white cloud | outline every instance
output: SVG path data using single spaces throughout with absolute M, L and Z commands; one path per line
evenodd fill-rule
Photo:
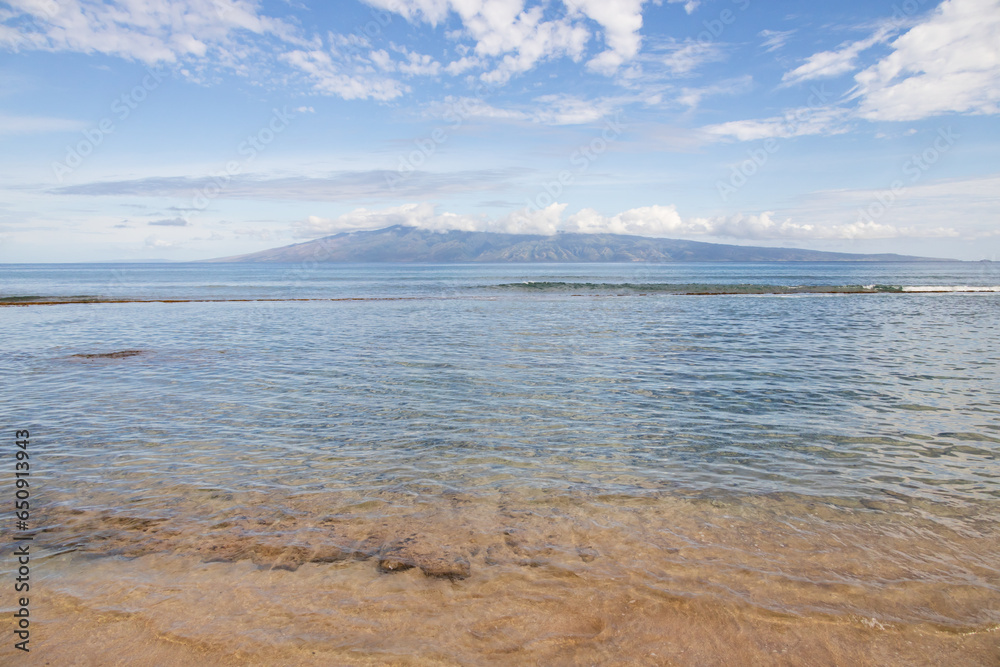
M 476 50 L 478 54 L 485 56 L 502 56 L 502 60 L 493 71 L 485 73 L 481 77 L 485 82 L 500 85 L 504 84 L 513 76 L 530 70 L 543 60 L 563 56 L 578 60 L 582 57 L 589 34 L 583 27 L 571 25 L 568 21 L 541 21 L 542 12 L 539 6 L 520 16 L 506 31 L 479 35 Z
M 256 3 L 245 0 L 114 0 L 107 2 L 95 2 L 91 0 L 9 0 L 10 10 L 0 25 L 0 44 L 13 50 L 41 50 L 107 54 L 147 63 L 176 62 L 189 57 L 204 57 L 211 49 L 217 57 L 227 57 L 236 44 L 239 34 L 273 35 L 286 40 L 292 39 L 294 30 L 282 20 L 259 15 Z
M 422 19 L 433 26 L 435 26 L 446 18 L 451 8 L 450 0 L 366 0 L 369 5 L 401 15 L 408 21 L 414 21 Z
M 782 31 L 770 30 L 766 29 L 757 34 L 765 39 L 762 44 L 765 48 L 765 52 L 772 52 L 783 47 L 791 35 L 795 33 L 795 30 Z
M 583 233 L 602 233 L 625 234 L 660 237 L 680 232 L 685 229 L 685 224 L 676 210 L 674 206 L 662 206 L 658 205 L 631 209 L 610 217 L 603 216 L 593 209 L 585 209 L 569 217 L 564 230 Z
M 400 52 L 406 57 L 406 61 L 398 64 L 398 70 L 402 73 L 412 75 L 434 76 L 440 73 L 442 69 L 441 64 L 428 55 L 410 51 L 404 47 L 400 47 Z
M 614 74 L 622 64 L 634 58 L 638 53 L 641 43 L 640 30 L 643 24 L 642 9 L 643 0 L 619 0 L 613 3 L 606 0 L 563 0 L 571 12 L 584 14 L 602 26 L 604 39 L 607 49 L 589 61 L 587 67 L 596 72 L 607 75 Z
M 477 98 L 448 96 L 441 101 L 430 104 L 427 110 L 430 115 L 440 117 L 452 123 L 463 121 L 472 118 L 480 118 L 519 121 L 531 120 L 531 114 L 524 110 L 518 109 L 504 109 L 493 106 Z
M 369 54 L 369 58 L 381 71 L 394 71 L 396 68 L 396 64 L 392 59 L 388 52 L 380 49 L 381 50 L 372 50 Z
M 317 92 L 352 99 L 391 100 L 409 90 L 404 84 L 373 72 L 372 63 L 379 64 L 383 52 L 372 50 L 367 38 L 356 35 L 328 35 L 329 49 L 323 50 L 323 40 L 316 35 L 306 40 L 293 25 L 261 13 L 259 3 L 253 0 L 86 0 L 10 0 L 11 9 L 0 14 L 0 47 L 15 51 L 34 50 L 99 53 L 152 64 L 173 64 L 181 74 L 199 82 L 206 80 L 205 71 L 223 69 L 242 76 L 257 77 L 277 60 L 303 73 Z M 411 54 L 397 69 L 405 74 L 434 74 L 441 66 L 428 57 Z
M 784 115 L 761 119 L 732 121 L 705 127 L 701 130 L 711 138 L 722 139 L 734 139 L 738 141 L 750 141 L 771 138 L 786 138 L 822 134 L 842 134 L 848 130 L 847 122 L 851 111 L 840 107 L 802 107 L 787 111 Z
M 456 41 L 457 59 L 447 63 L 400 47 L 376 48 L 373 34 L 311 34 L 308 28 L 265 13 L 262 0 L 11 0 L 0 13 L 0 49 L 13 51 L 38 50 L 108 55 L 151 64 L 172 64 L 176 72 L 202 84 L 213 81 L 213 74 L 222 71 L 258 80 L 295 81 L 295 74 L 319 93 L 351 99 L 393 100 L 410 90 L 394 77 L 453 75 L 475 72 L 483 82 L 498 86 L 548 60 L 567 57 L 578 63 L 589 57 L 586 69 L 610 76 L 637 59 L 642 45 L 643 7 L 648 0 L 564 0 L 560 3 L 517 0 L 363 0 L 382 11 L 376 23 L 388 25 L 390 11 L 412 22 L 425 22 L 435 26 L 456 16 L 462 28 L 445 33 Z M 696 53 L 681 53 L 668 66 L 688 72 L 702 55 Z M 699 5 L 695 0 L 666 0 L 683 3 L 689 14 Z M 280 63 L 292 68 L 292 78 L 274 67 Z M 601 45 L 588 54 L 590 39 Z M 390 53 L 394 49 L 403 54 L 400 60 Z
M 475 57 L 464 56 L 459 59 L 450 63 L 445 67 L 445 71 L 452 75 L 458 75 L 474 68 L 481 67 L 483 63 L 480 59 Z
M 407 172 L 376 170 L 334 172 L 323 176 L 286 175 L 280 176 L 250 173 L 232 176 L 218 195 L 217 200 L 242 199 L 253 201 L 280 200 L 337 202 L 365 200 L 383 197 L 418 198 L 453 195 L 462 192 L 480 192 L 511 187 L 513 180 L 532 172 L 523 168 L 431 172 L 416 170 Z M 154 177 L 114 181 L 96 181 L 46 190 L 51 194 L 77 196 L 127 196 L 178 197 L 190 208 L 192 197 L 217 182 L 218 176 L 196 177 Z
M 891 43 L 893 52 L 856 76 L 857 86 L 856 96 L 861 98 L 859 114 L 868 120 L 910 121 L 951 112 L 981 114 L 1000 114 L 1000 0 L 945 0 L 926 19 Z
M 824 225 L 793 222 L 791 218 L 780 221 L 773 220 L 773 212 L 768 211 L 755 215 L 736 214 L 732 216 L 692 220 L 689 224 L 702 227 L 704 234 L 716 237 L 750 240 L 859 240 L 927 236 L 932 237 L 955 236 L 954 230 L 923 230 L 911 227 L 899 227 L 874 221 L 858 221 L 846 224 Z
M 1000 114 L 1000 0 L 945 0 L 923 20 L 890 43 L 891 53 L 855 76 L 857 84 L 847 99 L 860 101 L 855 109 L 805 107 L 787 111 L 784 115 L 763 119 L 734 121 L 702 128 L 710 136 L 748 141 L 761 138 L 844 133 L 851 118 L 875 121 L 912 121 L 947 113 Z M 844 44 L 837 50 L 820 52 L 811 56 L 801 65 L 783 76 L 784 85 L 839 75 L 857 68 L 861 53 L 875 45 L 889 40 L 893 27 L 886 25 L 864 40 Z
M 335 218 L 324 218 L 317 216 L 309 216 L 306 221 L 293 224 L 293 234 L 300 238 L 313 238 L 345 231 L 385 228 L 396 225 L 412 226 L 427 229 L 443 230 L 454 229 L 472 231 L 486 223 L 483 219 L 447 213 L 437 214 L 435 205 L 428 203 L 412 203 L 379 210 L 360 208 Z
M 566 231 L 625 234 L 655 237 L 703 237 L 748 240 L 796 240 L 894 238 L 903 235 L 903 231 L 888 225 L 858 223 L 846 225 L 822 226 L 796 223 L 789 219 L 778 221 L 773 219 L 773 211 L 752 215 L 737 214 L 723 217 L 683 219 L 673 206 L 648 206 L 629 210 L 610 217 L 602 216 L 595 211 L 586 209 L 567 219 Z
M 836 50 L 819 52 L 809 57 L 804 64 L 784 74 L 781 79 L 785 85 L 791 85 L 815 79 L 835 77 L 858 68 L 857 62 L 861 53 L 875 45 L 884 42 L 888 38 L 889 32 L 888 28 L 882 27 L 866 39 L 843 44 Z
M 432 115 L 442 117 L 451 122 L 461 119 L 476 118 L 483 118 L 495 120 L 524 121 L 548 125 L 572 125 L 585 124 L 597 121 L 613 113 L 623 100 L 615 98 L 602 98 L 594 100 L 585 100 L 573 96 L 552 94 L 535 98 L 532 105 L 519 108 L 498 108 L 476 98 L 459 97 L 446 97 L 443 101 L 431 104 L 427 111 Z
M 610 76 L 638 56 L 642 42 L 641 29 L 643 25 L 642 7 L 649 0 L 563 0 L 564 14 L 559 16 L 553 3 L 543 3 L 527 8 L 525 0 L 365 0 L 368 4 L 399 15 L 412 22 L 425 22 L 435 26 L 446 21 L 451 14 L 457 14 L 463 29 L 448 33 L 452 39 L 470 38 L 474 43 L 472 56 L 460 53 L 462 57 L 444 68 L 450 73 L 457 74 L 476 67 L 493 67 L 480 75 L 483 81 L 496 84 L 506 83 L 512 76 L 528 71 L 544 60 L 561 57 L 581 60 L 592 35 L 591 26 L 596 23 L 605 48 L 587 61 L 587 69 Z M 695 0 L 668 0 L 669 3 L 682 3 L 689 14 L 700 4 Z
M 584 26 L 566 17 L 544 20 L 544 6 L 525 7 L 523 0 L 365 0 L 371 5 L 400 15 L 410 22 L 423 21 L 435 26 L 444 21 L 453 11 L 460 19 L 464 28 L 460 34 L 475 41 L 474 57 L 463 58 L 450 66 L 450 73 L 456 74 L 483 62 L 495 63 L 493 70 L 480 74 L 485 82 L 499 85 L 507 82 L 512 76 L 530 70 L 541 61 L 557 57 L 568 56 L 576 60 L 581 59 L 590 34 Z
M 611 113 L 615 105 L 614 99 L 585 100 L 567 95 L 547 95 L 535 99 L 537 106 L 533 114 L 533 120 L 542 124 L 555 125 L 563 125 L 584 124 L 594 122 L 603 118 Z
M 568 205 L 555 202 L 544 208 L 538 209 L 521 209 L 495 221 L 488 222 L 484 230 L 505 233 L 553 235 L 563 228 L 562 216 Z
M 390 78 L 376 76 L 366 73 L 358 73 L 342 62 L 334 59 L 328 52 L 319 49 L 307 51 L 294 50 L 279 56 L 282 60 L 305 73 L 311 80 L 317 91 L 338 96 L 348 100 L 357 99 L 391 100 L 402 95 L 409 90 L 408 86 Z
M 522 209 L 497 219 L 449 213 L 439 213 L 435 205 L 428 203 L 414 203 L 380 210 L 359 209 L 335 218 L 308 217 L 307 221 L 294 225 L 294 235 L 300 238 L 314 238 L 344 231 L 376 229 L 400 225 L 436 230 L 490 231 L 507 233 L 552 235 L 560 232 L 621 234 L 655 237 L 726 239 L 761 241 L 826 240 L 857 240 L 914 237 L 940 238 L 958 236 L 952 228 L 923 229 L 915 227 L 903 227 L 871 221 L 824 225 L 794 222 L 791 218 L 776 221 L 771 211 L 749 215 L 741 214 L 708 218 L 683 218 L 673 205 L 658 205 L 635 208 L 607 217 L 592 209 L 585 209 L 565 217 L 567 203 L 554 203 L 544 208 Z
M 685 76 L 690 74 L 699 67 L 707 63 L 720 61 L 725 58 L 724 50 L 717 44 L 692 41 L 688 40 L 684 42 L 675 42 L 663 47 L 667 54 L 658 60 L 664 66 L 672 76 Z

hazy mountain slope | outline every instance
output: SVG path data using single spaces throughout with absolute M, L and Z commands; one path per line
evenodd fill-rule
M 751 262 L 764 261 L 917 261 L 931 259 L 893 254 L 849 254 L 787 248 L 773 248 L 730 245 L 624 235 L 562 233 L 552 236 L 458 231 L 436 232 L 412 227 L 394 226 L 378 230 L 346 232 L 311 241 L 239 256 L 207 260 L 214 262 L 414 262 L 442 263 L 455 262 L 615 262 L 648 261 L 654 262 L 717 261 Z

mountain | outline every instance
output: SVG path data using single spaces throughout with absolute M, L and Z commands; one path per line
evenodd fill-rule
M 211 262 L 411 262 L 441 263 L 462 262 L 694 262 L 705 261 L 758 262 L 783 261 L 928 261 L 933 259 L 892 254 L 852 254 L 796 249 L 730 245 L 616 234 L 559 233 L 553 236 L 488 232 L 450 231 L 441 232 L 397 225 L 378 230 L 345 232 L 306 242 L 244 255 L 207 260 Z

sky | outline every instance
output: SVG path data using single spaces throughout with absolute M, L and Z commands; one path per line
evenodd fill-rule
M 0 0 L 0 262 L 74 262 L 164 259 L 184 261 L 242 254 L 348 231 L 404 224 L 427 228 L 533 233 L 606 232 L 728 243 L 1000 261 L 1000 0 L 846 0 L 830 3 L 747 0 L 377 0 L 330 2 L 295 0 Z

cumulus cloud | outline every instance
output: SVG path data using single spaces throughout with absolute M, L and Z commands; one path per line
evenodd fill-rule
M 424 202 L 377 210 L 361 208 L 335 218 L 311 217 L 293 226 L 294 236 L 301 238 L 313 238 L 345 231 L 376 229 L 399 225 L 435 230 L 487 231 L 508 233 L 552 235 L 558 233 L 604 233 L 659 237 L 729 239 L 754 241 L 827 240 L 858 240 L 909 237 L 948 237 L 958 235 L 952 228 L 921 229 L 861 220 L 852 223 L 824 225 L 794 222 L 790 217 L 779 221 L 770 210 L 757 214 L 743 214 L 706 218 L 683 218 L 672 204 L 633 208 L 608 217 L 593 209 L 584 209 L 567 216 L 565 203 L 554 203 L 544 208 L 527 208 L 496 218 L 439 212 L 436 205 Z
M 643 0 L 619 0 L 613 3 L 606 0 L 564 0 L 571 12 L 580 13 L 597 22 L 603 29 L 604 40 L 607 49 L 587 62 L 587 68 L 602 74 L 610 75 L 615 73 L 621 65 L 635 57 L 639 50 L 641 39 L 639 32 L 643 24 L 642 9 Z
M 399 64 L 398 68 L 400 72 L 411 75 L 432 76 L 439 74 L 442 68 L 441 64 L 435 60 L 429 55 L 421 54 L 404 49 L 401 50 L 406 57 L 406 61 Z
M 979 114 L 994 114 L 1000 112 L 1000 0 L 945 0 L 926 19 L 892 42 L 892 53 L 856 75 L 857 89 L 855 95 L 861 99 L 859 113 L 864 118 L 876 121 L 910 121 L 951 112 Z
M 569 217 L 562 230 L 589 233 L 608 233 L 658 237 L 700 237 L 760 241 L 860 239 L 890 238 L 919 235 L 917 230 L 900 228 L 890 225 L 867 222 L 825 226 L 795 222 L 790 219 L 776 220 L 772 211 L 746 215 L 741 213 L 728 216 L 705 218 L 682 218 L 674 206 L 651 206 L 632 209 L 609 217 L 587 209 Z
M 701 225 L 704 234 L 718 237 L 751 240 L 864 240 L 923 236 L 938 237 L 955 235 L 954 230 L 948 229 L 924 230 L 912 227 L 902 227 L 870 221 L 859 220 L 849 224 L 820 225 L 805 223 L 798 223 L 789 218 L 780 221 L 774 219 L 774 213 L 769 211 L 754 215 L 737 214 L 732 216 L 691 220 L 690 224 L 696 227 Z
M 437 214 L 435 205 L 426 202 L 409 204 L 377 210 L 360 208 L 335 218 L 324 218 L 317 216 L 310 216 L 304 221 L 293 224 L 293 235 L 299 238 L 314 238 L 345 231 L 377 229 L 398 225 L 411 226 L 427 229 L 441 230 L 454 229 L 471 231 L 486 223 L 484 219 L 447 213 Z
M 603 216 L 593 209 L 585 209 L 567 218 L 564 230 L 583 233 L 603 233 L 624 234 L 657 237 L 678 233 L 685 229 L 685 224 L 676 210 L 674 206 L 662 206 L 658 205 L 631 209 L 610 217 Z
M 460 58 L 444 66 L 444 71 L 455 75 L 480 66 L 488 69 L 479 76 L 486 82 L 500 84 L 548 59 L 567 57 L 579 62 L 592 38 L 602 40 L 605 48 L 585 62 L 588 70 L 605 75 L 615 74 L 625 64 L 636 58 L 642 46 L 643 6 L 649 0 L 563 0 L 564 13 L 559 13 L 555 4 L 543 3 L 528 7 L 524 0 L 365 0 L 368 4 L 399 15 L 412 22 L 425 22 L 435 26 L 444 22 L 454 13 L 462 23 L 461 29 L 452 34 L 473 40 L 472 55 L 462 53 Z M 700 3 L 695 0 L 668 0 L 668 4 L 681 3 L 690 15 Z
M 564 230 L 564 224 L 562 218 L 568 204 L 555 202 L 544 208 L 537 208 L 521 209 L 499 219 L 488 222 L 484 230 L 507 233 L 551 235 Z
M 566 16 L 545 20 L 545 8 L 540 5 L 527 8 L 522 0 L 366 0 L 370 5 L 399 15 L 411 22 L 425 22 L 435 26 L 442 22 L 454 11 L 462 22 L 461 36 L 474 40 L 473 58 L 467 56 L 445 67 L 446 71 L 457 73 L 484 62 L 490 62 L 493 69 L 480 75 L 484 81 L 499 85 L 507 82 L 512 76 L 529 70 L 545 59 L 567 56 L 579 61 L 591 34 L 584 26 Z

